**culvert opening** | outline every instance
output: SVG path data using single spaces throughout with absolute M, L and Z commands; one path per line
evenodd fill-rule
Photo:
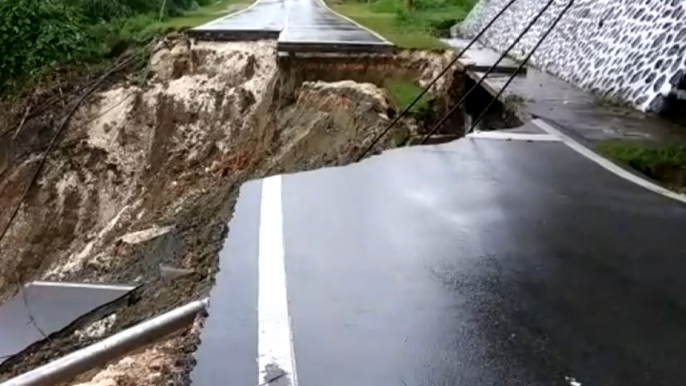
M 506 98 L 504 103 L 500 100 L 495 100 L 493 95 L 481 85 L 480 85 L 469 95 L 465 102 L 464 115 L 464 131 L 468 132 L 472 127 L 474 131 L 488 131 L 513 129 L 521 127 L 525 123 L 516 115 L 516 109 L 520 108 L 523 101 L 515 97 Z M 467 76 L 465 83 L 466 91 L 477 85 L 475 81 Z M 483 114 L 483 116 L 479 122 L 474 127 L 473 123 Z

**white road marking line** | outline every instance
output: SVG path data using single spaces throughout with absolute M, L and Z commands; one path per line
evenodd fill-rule
M 279 43 L 284 44 L 324 44 L 328 45 L 332 44 L 351 45 L 360 45 L 375 46 L 393 48 L 393 46 L 386 43 L 380 42 L 353 41 L 346 40 L 289 40 L 285 41 L 279 41 Z
M 521 133 L 510 133 L 499 131 L 482 131 L 480 132 L 474 132 L 467 135 L 466 138 L 485 139 L 510 140 L 521 141 L 530 141 L 534 142 L 536 141 L 553 142 L 562 141 L 559 137 L 549 134 Z
M 384 37 L 378 33 L 346 16 L 339 13 L 329 7 L 325 0 L 319 0 L 320 3 L 333 14 L 349 22 L 370 33 L 379 39 L 386 44 L 393 46 L 395 45 Z
M 545 131 L 560 138 L 565 144 L 582 155 L 598 164 L 607 170 L 625 179 L 652 191 L 670 198 L 686 203 L 686 196 L 669 190 L 630 172 L 622 168 L 593 151 L 544 121 L 540 119 L 536 119 L 531 122 Z
M 222 22 L 226 19 L 235 17 L 250 10 L 256 6 L 262 1 L 260 0 L 256 0 L 249 6 L 245 8 L 229 14 L 220 17 L 214 20 L 208 22 L 199 26 L 192 28 L 194 30 L 202 30 L 209 26 Z
M 111 290 L 124 291 L 130 291 L 136 288 L 135 286 L 117 285 L 86 283 L 58 282 L 42 281 L 36 281 L 29 283 L 25 286 L 46 287 L 55 287 L 72 288 L 95 289 Z
M 289 317 L 283 233 L 283 220 L 281 192 L 281 175 L 263 179 L 259 234 L 259 248 L 258 267 L 259 271 L 258 288 L 258 368 L 259 376 L 257 384 L 261 384 L 277 377 L 287 379 L 283 384 L 297 386 L 297 378 L 291 326 Z

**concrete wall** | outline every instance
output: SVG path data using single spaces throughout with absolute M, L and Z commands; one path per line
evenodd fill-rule
M 575 4 L 561 21 L 558 26 L 533 56 L 531 64 L 582 88 L 599 94 L 611 100 L 628 103 L 641 110 L 665 113 L 686 107 L 686 0 L 577 0 Z M 501 52 L 505 50 L 525 27 L 546 4 L 546 0 L 519 0 L 510 8 L 482 39 L 483 43 Z M 460 27 L 462 33 L 471 37 L 479 31 L 507 4 L 509 0 L 481 0 Z M 556 0 L 549 10 L 515 48 L 512 57 L 522 58 L 528 53 L 568 0 Z

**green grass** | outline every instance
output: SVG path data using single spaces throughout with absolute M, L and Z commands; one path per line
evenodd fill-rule
M 440 36 L 446 36 L 450 27 L 463 19 L 476 2 L 476 0 L 416 0 L 413 10 L 406 9 L 402 0 L 378 0 L 366 2 L 351 0 L 329 0 L 330 6 L 338 12 L 379 33 L 401 48 L 426 49 L 443 49 L 449 47 L 439 40 Z
M 402 79 L 393 79 L 385 81 L 385 87 L 388 91 L 390 96 L 402 112 L 412 101 L 421 93 L 423 89 L 410 81 Z M 426 93 L 409 111 L 411 113 L 420 114 L 430 108 L 429 103 L 429 98 Z
M 641 173 L 655 180 L 664 184 L 668 187 L 682 192 L 686 187 L 686 145 L 651 146 L 639 143 L 615 141 L 603 143 L 598 146 L 598 150 L 607 157 L 621 164 L 628 166 Z
M 163 32 L 178 30 L 184 30 L 198 26 L 206 23 L 249 6 L 252 0 L 220 0 L 213 3 L 185 12 L 179 16 L 169 17 L 159 21 L 158 15 L 150 14 L 138 15 L 127 20 L 122 29 L 123 33 L 122 35 L 132 40 L 143 41 Z M 127 28 L 131 32 L 126 32 Z
M 345 4 L 332 4 L 332 8 L 338 12 L 379 33 L 396 45 L 403 48 L 412 48 L 435 49 L 447 48 L 448 47 L 434 36 L 422 31 L 409 31 L 398 26 L 396 22 L 396 13 L 374 12 L 368 3 L 347 3 Z
M 5 99 L 28 92 L 39 83 L 47 82 L 43 87 L 58 83 L 81 70 L 87 71 L 89 67 L 98 68 L 127 51 L 145 45 L 155 37 L 166 31 L 186 29 L 205 23 L 246 6 L 251 0 L 14 0 L 0 2 L 0 99 Z
M 246 7 L 254 1 L 250 0 L 220 0 L 215 3 L 187 12 L 180 16 L 170 18 L 162 22 L 158 27 L 163 30 L 168 30 L 170 29 L 179 30 L 196 27 L 216 19 L 230 13 L 235 12 Z

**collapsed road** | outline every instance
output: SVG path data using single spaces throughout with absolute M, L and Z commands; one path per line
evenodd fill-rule
M 682 360 L 686 358 L 685 295 L 682 274 L 685 264 L 686 199 L 673 200 L 619 176 L 574 151 L 561 137 L 540 130 L 548 123 L 526 124 L 526 133 L 494 132 L 474 135 L 443 145 L 394 149 L 356 164 L 251 181 L 243 185 L 229 236 L 222 251 L 217 283 L 210 295 L 209 317 L 202 334 L 192 378 L 195 385 L 258 384 L 282 375 L 273 385 L 561 385 L 675 385 L 686 375 Z
M 160 43 L 150 61 L 151 80 L 142 85 L 123 80 L 108 86 L 78 111 L 68 133 L 1 250 L 0 261 L 21 279 L 3 270 L 0 280 L 1 300 L 10 298 L 19 282 L 36 279 L 137 285 L 136 297 L 102 315 L 109 323 L 76 324 L 7 359 L 0 367 L 0 379 L 6 380 L 181 305 L 210 295 L 209 315 L 187 329 L 70 381 L 83 386 L 199 384 L 470 385 L 673 385 L 685 377 L 680 361 L 686 354 L 680 258 L 686 248 L 680 235 L 686 212 L 684 204 L 619 177 L 570 149 L 571 144 L 531 123 L 515 133 L 476 134 L 445 145 L 393 150 L 347 167 L 398 113 L 381 85 L 359 80 L 367 76 L 412 76 L 425 85 L 450 59 L 450 54 L 390 53 L 386 42 L 374 42 L 374 34 L 329 14 L 324 4 L 308 0 L 277 2 L 265 0 L 238 14 L 191 33 L 212 40 L 241 40 L 254 31 L 259 41 L 195 42 L 176 36 Z M 14 186 L 26 178 L 42 145 L 37 134 L 47 126 L 41 120 L 27 126 L 2 166 L 0 204 L 12 204 Z M 305 71 L 283 65 L 278 51 L 321 50 L 324 46 L 339 52 L 372 47 L 387 56 L 308 61 Z M 417 124 L 409 119 L 376 146 L 376 152 L 403 144 Z M 455 72 L 432 91 L 440 95 L 460 91 L 461 73 Z M 263 30 L 250 30 L 235 20 L 252 14 L 265 15 Z M 310 40 L 327 25 L 344 32 L 327 42 Z M 311 16 L 291 25 L 293 14 Z
M 247 180 L 275 174 L 348 164 L 357 158 L 397 114 L 398 109 L 383 87 L 383 80 L 397 77 L 418 80 L 419 85 L 428 83 L 451 60 L 453 53 L 387 51 L 359 56 L 346 53 L 329 62 L 316 58 L 300 58 L 297 66 L 290 66 L 278 54 L 278 42 L 274 39 L 223 42 L 193 41 L 173 33 L 154 47 L 143 83 L 135 81 L 140 75 L 118 78 L 87 98 L 71 119 L 59 146 L 55 148 L 0 247 L 0 299 L 3 303 L 14 297 L 23 284 L 33 280 L 102 284 L 115 283 L 137 287 L 123 302 L 101 308 L 19 352 L 9 353 L 0 366 L 0 380 L 7 380 L 127 329 L 135 324 L 208 295 L 218 268 L 219 257 L 240 185 Z M 72 380 L 72 384 L 92 385 L 123 384 L 189 384 L 202 318 L 195 325 L 160 342 Z M 0 205 L 7 208 L 17 204 L 19 189 L 26 185 L 62 113 L 57 109 L 28 120 L 19 134 L 0 137 Z M 394 131 L 375 146 L 374 152 L 403 144 L 419 127 L 413 118 L 400 122 Z M 461 82 L 463 76 L 455 71 L 436 84 L 431 93 L 440 99 Z M 17 122 L 13 111 L 22 110 L 9 105 L 1 122 Z M 0 221 L 8 220 L 3 210 Z

